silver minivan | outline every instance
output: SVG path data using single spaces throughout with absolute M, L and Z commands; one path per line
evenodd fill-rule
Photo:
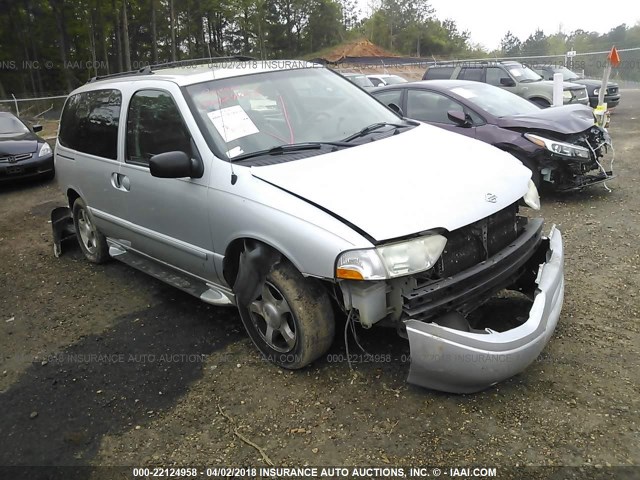
M 563 299 L 563 248 L 560 232 L 554 227 L 543 237 L 543 220 L 520 215 L 519 208 L 539 209 L 539 198 L 528 169 L 509 154 L 481 142 L 403 118 L 335 72 L 308 62 L 218 60 L 214 63 L 153 68 L 95 79 L 71 93 L 63 110 L 54 158 L 59 184 L 66 195 L 81 249 L 88 260 L 99 264 L 113 257 L 214 305 L 236 306 L 247 332 L 264 357 L 283 368 L 300 369 L 325 354 L 336 337 L 335 311 L 345 314 L 345 332 L 355 336 L 360 328 L 387 327 L 409 342 L 411 359 L 409 382 L 449 392 L 476 392 L 526 369 L 548 342 L 558 321 Z M 526 314 L 478 315 L 496 295 L 519 304 L 527 300 Z

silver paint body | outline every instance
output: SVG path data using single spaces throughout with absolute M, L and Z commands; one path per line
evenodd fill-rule
M 138 260 L 126 260 L 130 252 L 176 274 L 159 273 L 153 267 L 147 272 L 178 287 L 192 279 L 205 287 L 188 291 L 211 303 L 230 306 L 236 301 L 223 275 L 223 261 L 229 245 L 237 239 L 255 239 L 268 244 L 285 256 L 302 274 L 335 282 L 335 261 L 342 251 L 371 247 L 375 243 L 437 228 L 456 229 L 496 212 L 521 198 L 527 191 L 530 172 L 511 156 L 486 144 L 424 124 L 405 133 L 347 149 L 275 165 L 256 167 L 232 165 L 238 182 L 231 183 L 232 164 L 215 156 L 208 146 L 189 109 L 180 86 L 247 73 L 244 69 L 225 68 L 220 70 L 164 71 L 153 75 L 105 80 L 85 85 L 72 93 L 98 89 L 118 89 L 122 95 L 118 140 L 118 160 L 108 160 L 56 145 L 55 158 L 59 186 L 67 193 L 74 191 L 85 200 L 98 228 L 107 237 L 111 255 L 139 268 Z M 128 104 L 135 91 L 160 88 L 173 96 L 205 166 L 202 178 L 167 179 L 152 177 L 147 168 L 124 162 Z M 451 331 L 438 336 L 443 327 L 407 324 L 414 361 L 410 381 L 433 388 L 447 389 L 442 380 L 424 381 L 440 367 L 447 368 L 464 380 L 470 376 L 456 365 L 430 367 L 428 359 L 418 366 L 424 352 L 444 344 L 471 349 L 459 332 Z M 537 341 L 521 346 L 527 351 L 528 365 L 547 342 L 560 310 L 549 310 L 546 303 L 542 315 L 546 328 L 538 332 Z M 470 382 L 486 386 L 516 372 L 504 370 L 497 373 L 479 371 Z M 562 278 L 561 241 L 558 233 L 552 239 L 561 261 L 555 272 Z M 557 289 L 544 295 L 563 296 Z M 496 201 L 485 201 L 488 194 Z

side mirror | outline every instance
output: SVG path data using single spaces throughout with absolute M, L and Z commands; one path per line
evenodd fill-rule
M 389 103 L 387 106 L 392 110 L 398 114 L 403 117 L 404 115 L 402 110 L 397 104 L 393 103 Z
M 182 178 L 186 177 L 199 178 L 203 175 L 203 166 L 198 160 L 190 158 L 185 152 L 179 151 L 171 151 L 152 156 L 149 161 L 150 172 L 152 176 L 162 178 Z
M 508 77 L 502 77 L 504 78 L 500 78 L 500 84 L 503 86 L 508 87 L 512 87 L 516 85 L 515 81 L 512 79 Z
M 42 131 L 43 127 L 43 126 L 39 124 L 34 124 L 36 125 L 32 125 L 32 131 L 36 133 Z
M 472 124 L 470 117 L 462 111 L 458 110 L 449 110 L 447 113 L 447 117 L 453 122 L 457 125 L 463 127 L 470 127 Z

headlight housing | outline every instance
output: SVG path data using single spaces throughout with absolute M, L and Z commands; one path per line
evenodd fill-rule
M 45 142 L 40 149 L 39 154 L 38 156 L 41 157 L 52 154 L 52 150 L 50 146 Z
M 344 252 L 338 256 L 336 263 L 336 278 L 355 280 L 382 280 L 422 272 L 433 267 L 444 250 L 447 240 L 443 235 L 432 234 L 405 241 L 393 243 L 370 249 L 353 250 Z
M 561 156 L 586 160 L 590 160 L 590 153 L 587 148 L 539 136 L 539 135 L 528 133 L 523 134 L 529 141 L 554 153 Z

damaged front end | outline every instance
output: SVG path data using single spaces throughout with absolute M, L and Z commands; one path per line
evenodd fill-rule
M 551 183 L 556 191 L 563 192 L 578 190 L 610 180 L 615 177 L 613 170 L 613 148 L 611 138 L 606 130 L 596 125 L 580 133 L 563 135 L 555 132 L 551 135 L 549 132 L 533 133 L 527 133 L 523 136 L 542 148 L 537 158 L 540 169 L 542 180 Z
M 408 382 L 433 389 L 456 393 L 471 393 L 487 388 L 522 371 L 535 360 L 549 340 L 558 321 L 563 300 L 563 250 L 561 234 L 554 226 L 547 238 L 542 235 L 543 219 L 528 219 L 517 215 L 518 207 L 514 204 L 473 224 L 445 234 L 448 243 L 436 265 L 428 271 L 383 282 L 341 282 L 342 292 L 350 307 L 357 308 L 360 322 L 365 328 L 376 322 L 394 325 L 401 335 L 409 339 L 411 362 Z M 507 307 L 502 313 L 482 314 L 489 301 L 506 291 L 513 291 L 512 298 L 504 298 Z M 522 311 L 523 302 L 527 309 Z

